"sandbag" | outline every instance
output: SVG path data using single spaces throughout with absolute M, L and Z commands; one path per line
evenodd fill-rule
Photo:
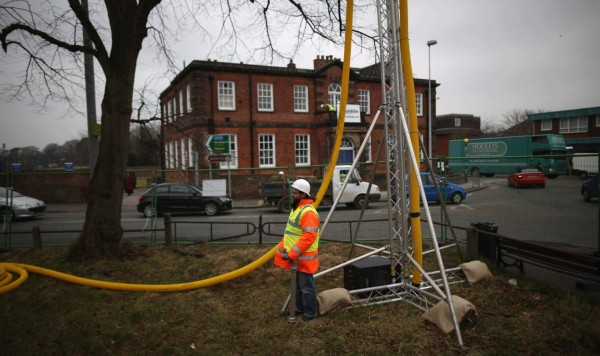
M 487 265 L 480 261 L 477 260 L 461 264 L 459 266 L 465 275 L 469 283 L 475 283 L 481 280 L 493 277 L 493 276 L 489 269 Z
M 335 308 L 347 306 L 351 306 L 352 304 L 351 298 L 350 294 L 347 289 L 343 288 L 336 288 L 328 290 L 322 292 L 317 295 L 319 314 L 323 315 Z
M 442 300 L 433 307 L 428 310 L 423 314 L 423 318 L 436 325 L 446 334 L 450 333 L 454 330 L 454 326 L 448 304 L 445 300 Z M 453 294 L 452 299 L 458 323 L 462 323 L 465 317 L 469 316 L 469 318 L 473 319 L 478 315 L 475 306 L 468 301 L 458 296 L 454 295 Z

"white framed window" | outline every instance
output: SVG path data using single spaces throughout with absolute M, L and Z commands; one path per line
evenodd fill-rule
M 257 95 L 258 105 L 258 111 L 273 111 L 273 85 L 269 83 L 257 83 L 257 89 L 258 97 Z
M 596 118 L 595 123 L 596 127 L 600 127 L 600 115 L 596 115 Z
M 165 161 L 165 165 L 167 169 L 171 168 L 170 153 L 170 142 L 166 142 L 164 146 Z
M 174 120 L 174 113 L 173 100 L 169 100 L 168 103 L 168 107 L 167 122 L 173 122 Z
M 308 86 L 300 85 L 294 85 L 294 112 L 309 112 L 308 105 Z
M 218 106 L 219 110 L 236 110 L 235 101 L 235 83 L 232 81 L 218 81 Z
M 188 167 L 194 167 L 194 160 L 193 145 L 193 141 L 191 137 L 188 137 L 188 146 L 187 150 L 188 154 Z
M 423 94 L 421 93 L 416 93 L 415 97 L 416 99 L 416 110 L 417 116 L 423 116 Z M 428 109 L 431 110 L 431 108 Z
M 341 86 L 338 84 L 334 83 L 329 85 L 328 90 L 328 103 L 333 106 L 337 110 L 341 97 Z
M 566 118 L 560 119 L 560 128 L 559 133 L 570 133 L 583 132 L 587 132 L 588 127 L 587 122 L 587 117 L 578 117 L 574 118 Z
M 175 141 L 171 141 L 171 146 L 172 150 L 171 151 L 171 168 L 177 168 L 178 148 L 177 142 L 174 140 Z
M 258 146 L 259 160 L 259 167 L 273 167 L 276 165 L 275 148 L 275 135 L 271 134 L 259 134 Z
M 179 91 L 178 93 L 179 109 L 179 113 L 178 117 L 181 117 L 185 113 L 184 108 L 184 95 L 183 91 Z
M 167 118 L 168 116 L 168 104 L 163 104 L 162 107 L 162 118 L 163 122 L 168 122 Z
M 310 134 L 295 134 L 295 165 L 301 166 L 310 165 Z
M 420 162 L 424 162 L 424 152 L 423 148 L 419 147 Z M 420 142 L 424 142 L 423 134 L 419 133 L 419 136 Z
M 233 134 L 219 134 L 222 135 L 227 135 L 229 138 L 229 149 L 230 161 L 228 162 L 220 162 L 220 169 L 237 168 L 238 166 L 238 162 L 237 139 L 237 135 Z
M 180 161 L 180 168 L 185 169 L 186 167 L 187 160 L 186 149 L 186 140 L 185 138 L 181 138 L 180 141 L 180 156 L 181 154 Z
M 456 127 L 460 127 L 461 125 L 461 118 L 457 117 L 454 120 L 454 126 Z
M 552 120 L 541 120 L 540 124 L 541 130 L 542 131 L 551 131 L 552 129 Z
M 189 82 L 186 86 L 186 108 L 188 113 L 192 112 L 191 97 L 191 85 Z
M 370 92 L 369 90 L 359 89 L 358 92 L 358 100 L 360 107 L 360 111 L 363 112 L 368 115 L 370 114 Z

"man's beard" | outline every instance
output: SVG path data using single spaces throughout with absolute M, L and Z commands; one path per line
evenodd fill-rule
M 303 199 L 293 199 L 291 206 L 292 206 L 292 210 L 295 210 L 299 204 L 299 202 Z

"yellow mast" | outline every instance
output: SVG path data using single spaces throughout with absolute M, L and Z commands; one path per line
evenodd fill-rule
M 411 144 L 416 156 L 419 157 L 419 137 L 418 122 L 416 112 L 416 102 L 413 76 L 412 71 L 408 33 L 408 9 L 407 0 L 400 0 L 400 40 L 402 64 L 405 82 L 406 92 L 406 106 L 408 110 L 409 124 L 409 129 Z M 419 265 L 422 265 L 422 234 L 420 218 L 420 191 L 417 179 L 419 172 L 414 170 L 410 165 L 410 218 L 412 230 L 413 248 L 413 256 Z M 422 276 L 418 269 L 414 268 L 413 273 L 412 283 L 416 285 L 420 284 Z

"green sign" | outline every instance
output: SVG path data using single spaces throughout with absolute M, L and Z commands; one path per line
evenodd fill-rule
M 208 149 L 211 154 L 229 154 L 229 135 L 209 135 L 205 141 L 204 146 Z

